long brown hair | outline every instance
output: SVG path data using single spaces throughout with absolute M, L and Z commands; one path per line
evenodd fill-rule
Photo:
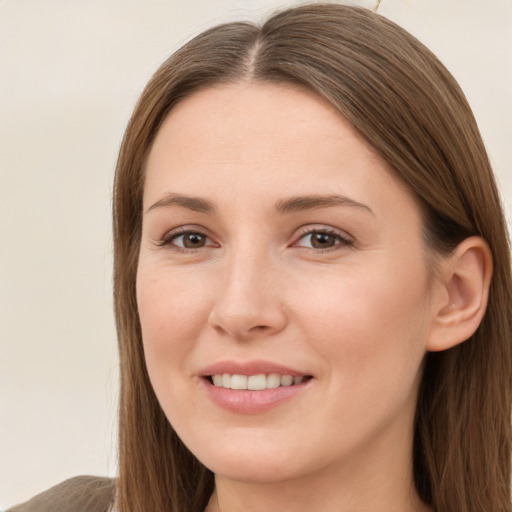
M 433 54 L 406 31 L 382 17 L 364 9 L 328 4 L 312 4 L 285 10 L 268 19 L 261 27 L 247 23 L 229 23 L 204 32 L 185 45 L 161 66 L 143 92 L 126 131 L 117 166 L 114 195 L 115 302 L 121 364 L 121 381 L 117 499 L 119 512 L 188 512 L 204 510 L 213 489 L 213 475 L 183 445 L 159 406 L 146 372 L 135 293 L 135 282 L 141 230 L 144 163 L 162 121 L 175 104 L 198 89 L 222 83 L 245 81 L 292 84 L 310 90 L 327 99 L 365 137 L 416 195 L 423 210 L 425 239 L 432 252 L 447 254 L 466 237 L 477 234 L 488 242 L 495 262 L 487 313 L 473 338 L 448 351 L 427 354 L 418 400 L 413 451 L 415 484 L 421 498 L 439 512 L 510 512 L 510 459 L 512 288 L 509 242 L 497 188 L 474 117 L 458 84 Z

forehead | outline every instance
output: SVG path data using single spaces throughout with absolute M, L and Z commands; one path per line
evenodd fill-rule
M 365 200 L 391 185 L 405 195 L 410 194 L 375 151 L 329 102 L 314 93 L 293 86 L 269 84 L 239 83 L 202 89 L 183 100 L 170 112 L 159 130 L 147 162 L 144 202 L 155 199 L 159 194 L 173 192 L 190 195 L 205 195 L 214 198 L 227 189 L 245 196 L 261 191 L 268 199 L 279 200 L 282 196 L 302 195 L 306 192 L 356 194 L 359 200 Z

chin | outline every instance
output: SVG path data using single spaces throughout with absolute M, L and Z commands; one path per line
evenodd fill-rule
M 238 460 L 230 459 L 213 461 L 207 467 L 218 477 L 249 484 L 272 484 L 298 478 L 302 476 L 300 468 L 294 467 L 293 463 L 284 463 L 277 464 L 268 460 L 256 459 L 248 459 L 240 460 L 243 458 L 238 456 Z
M 232 438 L 231 442 L 225 443 L 220 442 L 206 446 L 193 445 L 188 447 L 200 461 L 217 476 L 240 482 L 256 484 L 271 484 L 300 478 L 310 472 L 318 469 L 328 458 L 327 454 L 320 458 L 322 462 L 316 461 L 307 455 L 300 446 L 286 445 L 282 439 L 264 442 L 260 439 L 251 442 L 247 439 L 238 441 Z

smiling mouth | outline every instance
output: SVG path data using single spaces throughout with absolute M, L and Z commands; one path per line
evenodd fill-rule
M 309 375 L 299 376 L 284 375 L 276 373 L 251 375 L 233 374 L 223 373 L 225 374 L 217 374 L 209 376 L 208 379 L 214 386 L 228 389 L 258 391 L 268 389 L 273 389 L 281 387 L 288 387 L 300 384 L 305 381 L 313 378 Z

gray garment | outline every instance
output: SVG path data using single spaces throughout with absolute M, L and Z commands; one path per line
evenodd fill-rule
M 27 502 L 13 507 L 5 512 L 108 512 L 113 506 L 115 490 L 115 480 L 109 478 L 89 476 L 77 476 L 61 483 L 37 495 Z

